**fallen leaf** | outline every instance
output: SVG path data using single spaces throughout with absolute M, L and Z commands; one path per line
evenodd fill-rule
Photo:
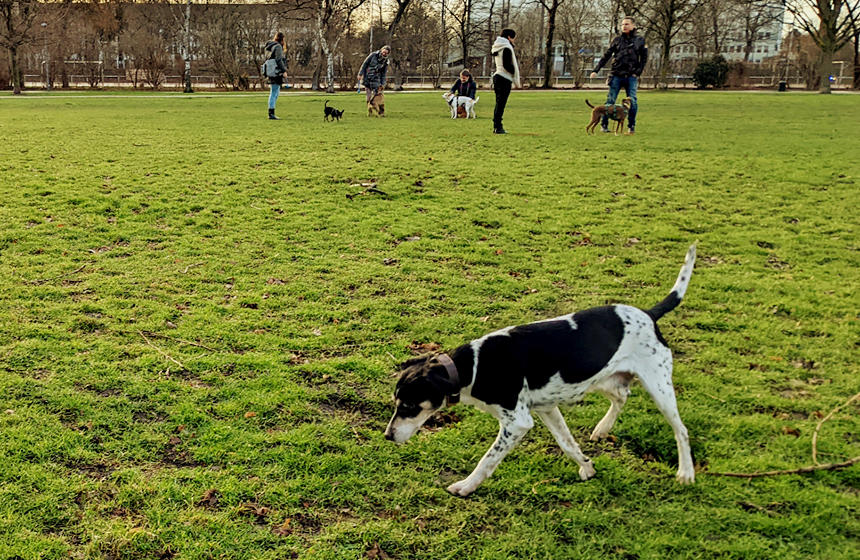
M 239 505 L 238 513 L 245 515 L 253 515 L 257 517 L 257 522 L 261 523 L 265 521 L 265 518 L 270 512 L 269 508 L 252 502 L 247 502 Z
M 285 536 L 289 535 L 294 531 L 291 527 L 291 519 L 287 518 L 280 524 L 272 528 L 272 532 L 276 535 L 281 536 Z
M 788 435 L 792 435 L 796 437 L 800 437 L 800 432 L 796 429 L 788 426 L 784 426 L 782 429 L 782 433 Z
M 205 492 L 201 498 L 197 503 L 197 507 L 208 507 L 213 508 L 217 506 L 220 500 L 220 492 L 216 489 L 210 489 Z
M 417 341 L 413 341 L 409 348 L 414 354 L 421 354 L 439 352 L 442 348 L 440 344 L 434 342 L 422 343 L 418 343 Z
M 372 547 L 366 553 L 367 558 L 374 559 L 386 560 L 390 560 L 391 557 L 381 549 L 378 543 L 374 543 Z
M 257 416 L 257 413 L 252 411 L 251 411 L 244 413 L 244 418 L 249 419 Z

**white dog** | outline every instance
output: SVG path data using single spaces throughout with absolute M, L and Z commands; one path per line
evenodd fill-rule
M 542 419 L 566 455 L 579 464 L 579 477 L 584 481 L 595 475 L 594 463 L 581 451 L 557 406 L 581 400 L 586 393 L 596 391 L 610 398 L 611 406 L 590 435 L 593 441 L 607 437 L 628 397 L 630 383 L 637 377 L 674 431 L 679 461 L 677 480 L 683 484 L 694 483 L 695 472 L 687 430 L 680 418 L 672 382 L 672 354 L 657 325 L 658 319 L 679 305 L 686 292 L 693 270 L 696 252 L 695 245 L 688 250 L 684 264 L 670 293 L 664 300 L 648 310 L 618 304 L 594 308 L 547 320 L 501 329 L 467 343 L 446 354 L 416 357 L 404 363 L 395 391 L 395 411 L 385 431 L 385 438 L 400 443 L 406 442 L 441 406 L 461 400 L 497 417 L 500 430 L 495 441 L 469 476 L 449 486 L 448 491 L 457 496 L 468 496 L 493 472 L 502 460 L 521 440 L 534 423 L 532 411 Z
M 479 96 L 474 99 L 464 96 L 459 96 L 450 92 L 448 92 L 442 95 L 450 107 L 451 113 L 451 119 L 457 119 L 457 108 L 462 105 L 465 109 L 467 114 L 467 118 L 477 118 L 474 109 L 475 104 L 479 101 Z

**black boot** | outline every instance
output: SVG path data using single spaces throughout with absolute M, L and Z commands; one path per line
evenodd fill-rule
M 271 108 L 269 109 L 268 110 L 268 118 L 271 120 L 280 120 L 275 114 L 275 109 Z

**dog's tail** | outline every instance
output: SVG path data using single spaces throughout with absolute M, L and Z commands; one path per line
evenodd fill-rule
M 595 108 L 594 107 L 587 99 L 585 101 L 587 105 L 591 108 Z
M 694 265 L 696 254 L 696 244 L 694 243 L 688 250 L 684 263 L 673 287 L 670 293 L 666 298 L 646 312 L 655 322 L 667 313 L 679 305 L 685 294 L 690 280 Z

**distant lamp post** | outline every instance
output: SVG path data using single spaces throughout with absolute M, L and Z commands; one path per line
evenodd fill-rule
M 48 42 L 47 28 L 48 26 L 47 22 L 43 22 L 39 25 L 43 28 L 44 39 L 46 51 L 45 63 L 46 73 L 46 89 L 51 92 L 52 89 L 52 84 L 50 72 L 50 48 Z

